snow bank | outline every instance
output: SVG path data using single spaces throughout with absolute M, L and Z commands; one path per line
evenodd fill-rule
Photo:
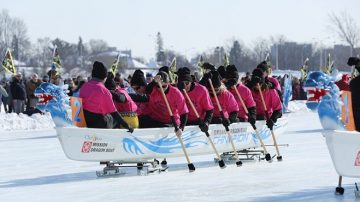
M 288 107 L 289 112 L 293 112 L 306 111 L 310 111 L 306 106 L 306 100 L 292 100 L 294 101 L 290 101 Z
M 0 132 L 3 131 L 8 131 L 27 130 L 48 129 L 52 129 L 55 125 L 52 120 L 50 113 L 45 113 L 44 115 L 38 114 L 34 114 L 31 116 L 26 115 L 21 113 L 18 115 L 15 113 L 1 113 L 0 116 Z

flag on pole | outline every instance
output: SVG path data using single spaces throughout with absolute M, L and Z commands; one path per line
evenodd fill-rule
M 111 71 L 114 76 L 116 75 L 119 62 L 120 56 L 120 52 L 119 52 L 116 58 L 111 66 Z
M 305 60 L 303 65 L 300 69 L 301 73 L 301 80 L 303 81 L 307 78 L 308 70 L 308 66 L 309 58 L 305 58 L 307 59 Z
M 272 67 L 270 59 L 270 55 L 268 52 L 265 58 L 265 61 L 268 67 L 268 75 L 271 75 L 272 73 Z
M 177 76 L 176 73 L 177 70 L 176 65 L 177 65 L 176 62 L 176 57 L 174 57 L 170 65 L 169 72 L 170 76 L 169 74 L 170 78 L 170 81 L 173 85 L 176 81 Z
M 55 75 L 51 75 L 54 76 L 60 76 L 60 72 L 61 72 L 62 65 L 59 53 L 58 52 L 57 46 L 55 46 L 53 52 L 53 58 L 52 67 L 52 71 L 54 71 Z
M 329 52 L 327 59 L 326 64 L 326 65 L 324 69 L 324 73 L 329 74 L 331 74 L 333 70 L 334 61 L 331 60 L 331 56 Z
M 224 55 L 224 64 L 225 70 L 227 66 L 230 65 L 229 59 L 226 53 Z
M 2 66 L 5 70 L 14 75 L 16 74 L 16 70 L 13 59 L 11 54 L 11 50 L 8 48 L 6 52 L 5 56 L 2 62 Z

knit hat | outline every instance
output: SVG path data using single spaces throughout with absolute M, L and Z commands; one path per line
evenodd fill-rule
M 167 73 L 168 75 L 170 71 L 170 68 L 168 66 L 164 66 L 160 68 L 159 71 L 159 72 L 162 71 Z
M 178 78 L 178 82 L 187 81 L 192 81 L 192 76 L 191 78 L 190 72 L 191 72 L 189 68 L 185 67 L 181 68 L 179 68 L 177 72 Z
M 203 75 L 203 77 L 199 83 L 205 86 L 206 86 L 206 88 L 210 89 L 211 87 L 209 83 L 208 79 L 211 79 L 212 83 L 215 89 L 216 88 L 217 88 L 221 86 L 221 78 L 220 74 L 216 71 L 211 71 L 207 73 Z
M 264 73 L 262 69 L 258 68 L 257 68 L 255 69 L 254 69 L 252 73 L 252 78 L 250 79 L 256 83 L 259 83 L 263 81 L 264 79 Z
M 107 69 L 103 64 L 103 63 L 96 61 L 95 61 L 93 65 L 92 73 L 91 76 L 95 78 L 101 79 L 105 79 L 107 76 Z
M 239 74 L 237 69 L 235 65 L 228 65 L 226 69 L 226 79 L 237 79 L 238 81 L 239 77 Z
M 268 72 L 269 67 L 268 66 L 266 61 L 265 61 L 261 62 L 261 63 L 257 65 L 257 68 L 261 69 L 263 72 Z
M 146 86 L 146 82 L 144 74 L 145 73 L 140 70 L 135 70 L 135 72 L 134 72 L 132 77 L 130 81 L 131 86 Z
M 225 67 L 221 65 L 221 66 L 218 67 L 217 71 L 218 71 L 220 75 L 223 79 L 226 78 L 226 71 Z
M 156 74 L 159 75 L 160 75 L 162 79 L 163 82 L 165 83 L 169 83 L 170 81 L 170 79 L 168 73 L 167 73 L 163 71 L 160 71 Z
M 115 81 L 111 78 L 107 78 L 104 84 L 107 89 L 110 90 L 115 90 L 116 89 L 116 85 Z
M 202 66 L 204 70 L 205 69 L 211 71 L 215 71 L 216 70 L 214 65 L 210 63 L 205 62 Z

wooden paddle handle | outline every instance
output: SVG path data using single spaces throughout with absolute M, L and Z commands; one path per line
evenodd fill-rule
M 189 103 L 197 118 L 201 118 L 200 117 L 196 109 L 191 100 L 186 91 L 186 89 L 183 89 L 184 94 Z
M 267 112 L 267 109 L 264 99 L 261 88 L 259 84 L 260 83 L 257 84 L 260 95 L 264 109 L 265 112 Z
M 217 96 L 213 85 L 211 79 L 208 80 L 208 81 L 212 90 L 214 96 L 218 107 L 219 109 L 220 114 L 222 112 L 222 108 L 220 104 Z
M 246 107 L 244 102 L 241 96 L 240 95 L 240 94 L 237 88 L 236 87 L 235 85 L 234 88 L 234 89 L 239 99 L 246 114 L 248 114 L 249 113 L 247 108 Z
M 157 82 L 158 86 L 159 84 L 160 90 L 162 95 L 168 110 L 170 116 L 173 117 L 173 114 L 168 101 L 164 91 L 160 82 Z

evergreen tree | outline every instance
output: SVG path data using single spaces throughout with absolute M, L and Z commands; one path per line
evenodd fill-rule
M 157 33 L 156 44 L 156 61 L 161 65 L 165 65 L 166 61 L 166 57 L 165 52 L 163 46 L 163 40 L 160 32 Z
M 231 48 L 229 55 L 229 59 L 231 62 L 231 64 L 234 64 L 238 69 L 241 66 L 242 50 L 240 43 L 237 40 L 233 42 L 233 46 Z

